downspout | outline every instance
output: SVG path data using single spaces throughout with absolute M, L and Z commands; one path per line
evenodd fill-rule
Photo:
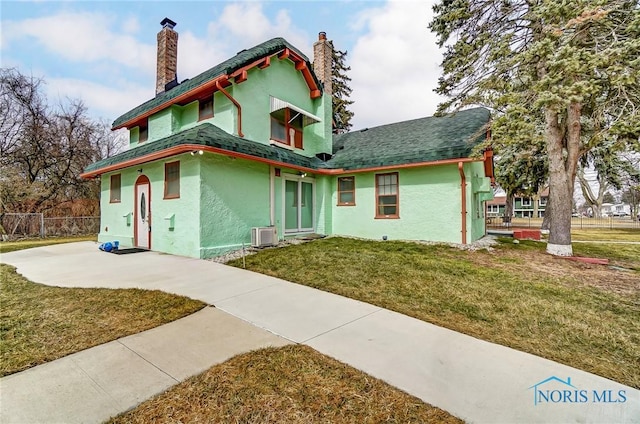
M 219 80 L 215 82 L 215 87 L 221 92 L 236 106 L 238 115 L 238 136 L 243 137 L 245 136 L 242 132 L 242 124 L 241 105 L 223 88 Z
M 466 177 L 464 171 L 464 164 L 460 161 L 458 164 L 458 169 L 460 174 L 461 180 L 461 209 L 462 223 L 461 221 L 462 229 L 462 244 L 467 244 L 467 221 L 466 216 L 467 216 L 466 193 Z
M 270 226 L 275 226 L 275 175 L 274 177 L 275 169 L 271 164 L 269 167 L 269 181 L 270 213 Z

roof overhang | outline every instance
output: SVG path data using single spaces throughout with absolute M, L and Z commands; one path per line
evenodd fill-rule
M 386 171 L 391 170 L 424 167 L 431 166 L 454 165 L 460 163 L 474 162 L 483 161 L 483 158 L 463 158 L 432 161 L 354 169 L 331 169 L 307 167 L 274 160 L 254 156 L 230 150 L 197 144 L 184 144 L 156 152 L 87 172 L 81 174 L 80 176 L 87 179 L 96 178 L 103 174 L 120 170 L 126 168 L 182 154 L 190 153 L 196 151 L 200 151 L 224 155 L 231 157 L 246 159 L 252 161 L 269 164 L 275 166 L 297 170 L 320 175 L 339 175 Z
M 103 174 L 120 170 L 126 168 L 182 154 L 191 153 L 195 151 L 201 151 L 254 161 L 310 173 L 323 173 L 316 168 L 306 167 L 254 156 L 247 154 L 225 149 L 197 144 L 183 144 L 129 160 L 80 174 L 82 178 L 90 179 L 98 177 Z

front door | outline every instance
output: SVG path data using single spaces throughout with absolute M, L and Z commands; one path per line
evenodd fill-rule
M 140 176 L 137 180 L 135 186 L 135 223 L 134 228 L 135 238 L 134 243 L 136 247 L 150 249 L 151 233 L 150 210 L 150 184 L 149 179 L 145 176 Z

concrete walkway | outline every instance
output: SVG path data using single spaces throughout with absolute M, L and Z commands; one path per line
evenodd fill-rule
M 162 290 L 197 298 L 215 306 L 171 324 L 84 351 L 0 380 L 0 422 L 99 422 L 142 401 L 152 395 L 237 353 L 268 345 L 282 345 L 289 342 L 303 343 L 394 385 L 469 422 L 504 423 L 566 422 L 640 423 L 640 391 L 588 373 L 528 354 L 467 336 L 371 305 L 255 273 L 206 261 L 149 252 L 126 255 L 115 255 L 99 252 L 95 243 L 83 242 L 32 249 L 2 255 L 0 261 L 14 265 L 29 280 L 52 285 L 72 287 L 135 287 Z

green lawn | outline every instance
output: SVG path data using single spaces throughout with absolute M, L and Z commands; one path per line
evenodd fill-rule
M 446 246 L 390 241 L 367 241 L 335 237 L 278 249 L 267 249 L 246 258 L 248 269 L 367 302 L 476 337 L 538 355 L 612 379 L 640 389 L 640 273 L 616 271 L 600 265 L 590 265 L 552 257 L 544 253 L 545 243 L 525 242 L 515 245 L 510 242 L 491 251 L 463 251 Z M 621 254 L 618 245 L 576 245 L 576 251 L 594 253 L 597 248 L 599 256 L 615 256 L 614 264 L 640 269 L 640 249 L 631 249 Z M 238 260 L 229 264 L 242 267 L 242 261 Z

